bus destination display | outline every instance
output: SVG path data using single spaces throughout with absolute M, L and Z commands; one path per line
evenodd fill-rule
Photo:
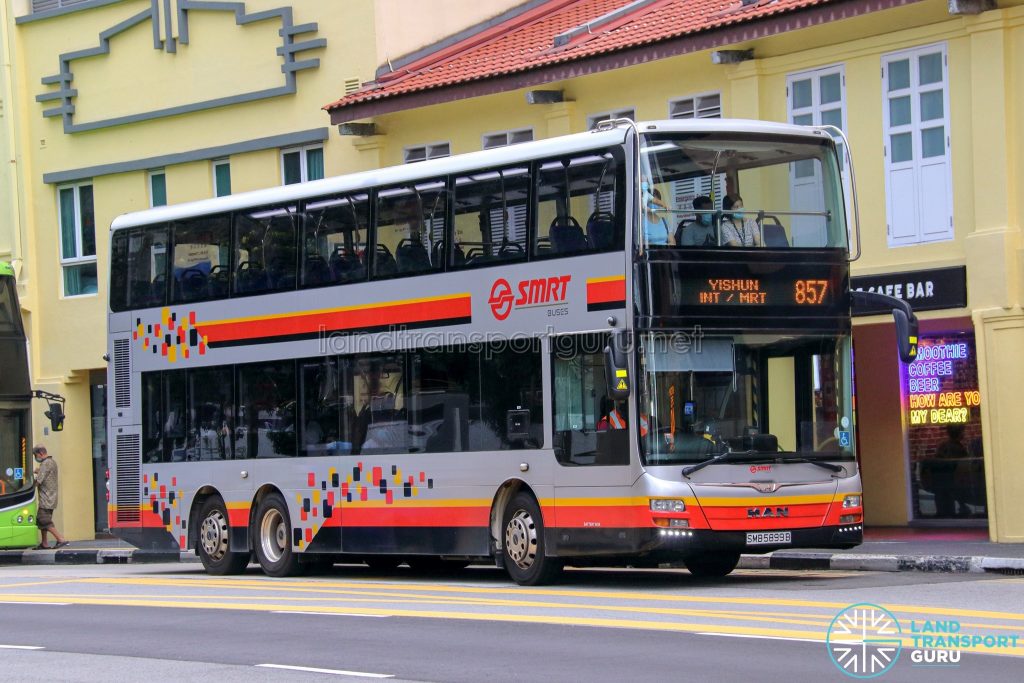
M 788 279 L 783 280 L 759 278 L 719 278 L 713 277 L 693 282 L 695 301 L 688 302 L 703 305 L 725 305 L 748 306 L 778 305 L 819 306 L 832 302 L 832 290 L 828 279 Z

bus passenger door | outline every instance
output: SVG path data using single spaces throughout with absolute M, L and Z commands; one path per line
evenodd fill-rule
M 607 334 L 584 334 L 553 338 L 553 447 L 558 466 L 555 471 L 555 490 L 556 514 L 552 525 L 558 528 L 559 554 L 602 552 L 602 548 L 621 549 L 625 539 L 621 537 L 633 525 L 629 518 L 629 508 L 625 500 L 630 485 L 636 478 L 636 459 L 631 453 L 628 401 L 616 401 L 609 395 L 603 348 L 607 343 Z

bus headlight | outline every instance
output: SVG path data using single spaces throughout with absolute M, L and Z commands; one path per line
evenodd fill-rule
M 19 524 L 23 523 L 24 519 L 23 516 L 19 515 L 16 519 L 16 522 Z
M 680 499 L 650 499 L 650 510 L 656 512 L 683 512 L 687 509 L 684 501 Z
M 843 501 L 843 509 L 861 507 L 861 495 L 846 495 Z

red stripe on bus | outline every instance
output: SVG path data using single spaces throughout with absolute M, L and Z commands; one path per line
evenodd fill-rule
M 587 290 L 587 304 L 619 302 L 624 302 L 626 294 L 625 285 L 625 277 L 613 280 L 597 281 L 588 281 L 586 286 Z
M 384 304 L 376 307 L 325 312 L 266 319 L 231 321 L 214 324 L 198 323 L 198 333 L 211 343 L 268 337 L 374 328 L 413 323 L 438 322 L 448 319 L 471 317 L 471 300 L 469 295 L 432 301 Z
M 485 527 L 489 525 L 491 509 L 487 506 L 473 507 L 344 507 L 342 514 L 342 527 L 386 527 L 390 526 L 411 527 Z

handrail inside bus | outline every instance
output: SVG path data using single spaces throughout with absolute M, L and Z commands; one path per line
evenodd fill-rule
M 844 153 L 849 157 L 849 170 L 851 181 L 851 196 L 854 219 L 854 233 L 856 249 L 849 260 L 851 263 L 859 259 L 862 253 L 858 202 L 854 166 L 852 158 L 852 153 L 848 139 L 844 131 L 833 125 L 823 125 L 818 127 L 827 133 L 840 136 L 844 144 Z

